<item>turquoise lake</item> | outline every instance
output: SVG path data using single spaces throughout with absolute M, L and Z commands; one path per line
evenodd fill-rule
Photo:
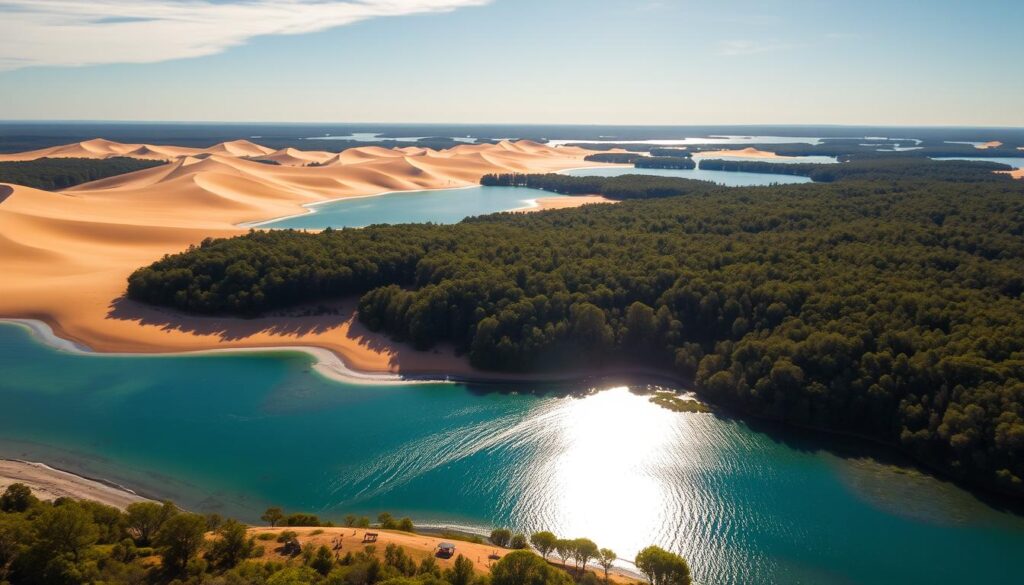
M 467 217 L 487 214 L 533 206 L 535 200 L 553 196 L 550 192 L 527 188 L 475 186 L 467 188 L 387 193 L 382 195 L 343 200 L 310 206 L 312 213 L 256 224 L 262 227 L 284 229 L 312 229 L 358 227 L 382 223 L 394 224 L 431 222 L 445 224 L 456 223 Z M 641 174 L 706 180 L 727 186 L 751 186 L 810 182 L 809 178 L 789 175 L 695 170 L 637 169 L 630 167 L 596 167 L 564 171 L 565 174 L 580 176 L 617 176 L 623 174 Z
M 524 531 L 549 529 L 566 536 L 586 536 L 630 559 L 640 547 L 654 542 L 688 556 L 698 583 L 777 583 L 838 584 L 1009 583 L 1019 579 L 1019 552 L 1024 549 L 1024 518 L 995 509 L 964 490 L 915 471 L 896 468 L 856 443 L 753 425 L 719 415 L 673 413 L 649 403 L 646 397 L 622 386 L 513 385 L 474 387 L 459 384 L 355 385 L 329 381 L 313 372 L 310 357 L 293 351 L 166 357 L 131 357 L 72 354 L 46 347 L 21 326 L 0 324 L 0 456 L 37 461 L 117 482 L 156 497 L 171 498 L 194 511 L 216 511 L 254 521 L 268 504 L 317 513 L 336 520 L 348 513 L 409 515 L 422 524 L 446 524 L 482 531 L 501 525 Z
M 371 224 L 388 223 L 392 224 L 433 222 L 447 224 L 456 223 L 467 217 L 487 214 L 532 206 L 532 201 L 538 198 L 549 197 L 551 193 L 533 189 L 513 187 L 489 187 L 478 186 L 467 188 L 398 192 L 369 197 L 342 200 L 309 207 L 314 213 L 259 224 L 263 227 L 277 228 L 312 229 L 352 227 L 364 227 Z

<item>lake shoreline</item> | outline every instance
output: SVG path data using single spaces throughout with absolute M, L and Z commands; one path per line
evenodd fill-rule
M 462 372 L 437 373 L 428 371 L 393 373 L 360 370 L 346 363 L 342 356 L 329 349 L 315 346 L 289 345 L 272 345 L 256 347 L 218 348 L 178 351 L 138 352 L 98 351 L 84 344 L 62 337 L 45 321 L 37 319 L 11 318 L 0 318 L 0 324 L 7 323 L 27 329 L 35 340 L 50 348 L 75 354 L 101 357 L 156 358 L 164 357 L 211 356 L 253 353 L 291 352 L 304 354 L 314 359 L 314 371 L 327 379 L 349 384 L 403 386 L 401 385 L 447 383 L 477 385 L 502 385 L 522 383 L 586 383 L 590 381 L 614 379 L 645 379 L 668 385 L 683 386 L 693 383 L 664 370 L 646 367 L 612 368 L 597 372 L 569 371 L 562 373 L 529 373 L 518 374 L 481 371 L 466 364 L 467 370 Z
M 31 488 L 35 496 L 43 500 L 52 500 L 63 497 L 93 501 L 116 507 L 123 510 L 131 503 L 151 501 L 156 501 L 141 493 L 118 483 L 73 472 L 46 463 L 16 459 L 0 458 L 0 491 L 15 483 L 21 483 Z
M 375 386 L 402 386 L 418 384 L 459 384 L 494 387 L 496 391 L 518 384 L 577 384 L 583 386 L 621 382 L 624 386 L 642 381 L 653 386 L 693 387 L 693 380 L 686 380 L 667 370 L 648 367 L 614 367 L 599 371 L 572 371 L 556 373 L 512 374 L 479 371 L 466 364 L 468 371 L 443 374 L 432 372 L 387 373 L 358 370 L 346 364 L 342 356 L 328 349 L 314 346 L 276 346 L 208 349 L 174 352 L 103 352 L 61 337 L 42 320 L 0 318 L 0 323 L 19 325 L 28 329 L 36 340 L 54 349 L 78 354 L 105 357 L 164 357 L 211 356 L 253 353 L 295 352 L 310 356 L 314 361 L 313 371 L 325 378 L 342 383 Z M 1014 495 L 989 484 L 959 478 L 939 466 L 914 456 L 896 443 L 848 431 L 793 423 L 745 412 L 708 402 L 695 390 L 687 390 L 678 394 L 689 393 L 702 404 L 712 407 L 718 415 L 777 426 L 781 429 L 790 429 L 835 438 L 849 439 L 890 451 L 921 471 L 950 482 L 987 501 L 989 505 L 1007 508 L 1021 503 Z M 1024 510 L 1016 513 L 1024 515 Z

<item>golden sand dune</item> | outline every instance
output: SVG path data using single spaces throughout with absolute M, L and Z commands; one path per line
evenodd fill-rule
M 785 158 L 773 152 L 767 151 L 763 151 L 753 147 L 749 147 L 741 149 L 729 149 L 713 151 L 705 151 L 698 153 L 702 158 L 728 158 L 732 157 L 755 158 Z
M 417 352 L 363 329 L 354 316 L 354 302 L 339 304 L 333 314 L 316 316 L 277 316 L 247 320 L 228 318 L 187 316 L 123 300 L 127 276 L 137 268 L 211 237 L 227 237 L 246 232 L 239 224 L 303 213 L 305 204 L 399 190 L 448 188 L 476 184 L 482 174 L 498 172 L 550 172 L 589 164 L 581 159 L 590 152 L 579 148 L 554 148 L 530 142 L 504 142 L 492 145 L 462 145 L 441 152 L 412 146 L 394 150 L 375 147 L 352 148 L 339 154 L 285 149 L 277 151 L 246 141 L 231 141 L 203 149 L 117 143 L 100 139 L 5 156 L 1 160 L 29 160 L 42 157 L 167 157 L 168 164 L 82 185 L 57 193 L 10 185 L 0 185 L 0 303 L 0 317 L 40 319 L 62 336 L 103 352 L 156 352 L 279 346 L 321 347 L 334 351 L 351 368 L 372 372 L 468 373 L 466 362 L 451 355 Z M 264 164 L 249 158 L 280 159 L 281 165 Z M 315 161 L 323 166 L 304 166 Z M 577 201 L 559 201 L 559 206 Z M 594 202 L 580 197 L 579 203 Z
M 25 161 L 43 158 L 79 158 L 102 159 L 116 157 L 127 157 L 148 160 L 173 160 L 181 157 L 217 154 L 234 157 L 262 157 L 274 153 L 273 149 L 261 146 L 245 140 L 240 140 L 219 143 L 204 149 L 174 146 L 139 144 L 124 144 L 102 139 L 94 139 L 77 143 L 12 154 L 0 154 L 0 162 L 11 161 Z
M 990 141 L 985 143 L 977 145 L 976 146 L 977 149 L 985 150 L 986 149 L 1003 147 L 1003 143 L 999 141 Z

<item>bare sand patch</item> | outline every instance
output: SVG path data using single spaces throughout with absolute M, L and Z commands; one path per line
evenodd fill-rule
M 582 195 L 578 196 L 568 196 L 552 197 L 536 200 L 536 206 L 517 209 L 512 211 L 519 213 L 528 213 L 546 210 L 573 208 L 591 204 L 618 203 L 617 200 L 609 199 L 600 195 Z
M 769 159 L 784 158 L 790 158 L 780 156 L 773 152 L 760 150 L 753 147 L 748 147 L 741 149 L 727 149 L 712 151 L 703 151 L 694 153 L 703 158 L 728 158 L 732 157 L 753 158 L 765 158 Z

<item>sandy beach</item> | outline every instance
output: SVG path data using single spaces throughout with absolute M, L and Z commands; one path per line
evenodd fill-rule
M 999 141 L 990 141 L 982 144 L 976 145 L 976 149 L 985 150 L 993 148 L 998 148 L 1004 145 Z
M 552 197 L 536 200 L 536 206 L 517 209 L 512 211 L 520 213 L 527 213 L 553 209 L 561 209 L 577 207 L 592 204 L 618 203 L 617 200 L 609 199 L 600 195 L 584 195 L 582 196 L 570 196 Z
M 85 184 L 60 192 L 48 192 L 15 185 L 0 185 L 0 291 L 0 317 L 37 320 L 49 325 L 58 337 L 99 352 L 160 353 L 242 348 L 300 347 L 325 349 L 339 356 L 346 370 L 374 374 L 471 375 L 474 371 L 451 351 L 421 352 L 366 330 L 356 319 L 354 299 L 327 315 L 284 314 L 256 319 L 189 316 L 124 300 L 127 276 L 136 269 L 210 237 L 230 237 L 248 231 L 240 225 L 303 213 L 305 204 L 398 191 L 451 188 L 477 184 L 482 174 L 500 172 L 552 172 L 589 165 L 583 159 L 591 151 L 568 147 L 554 148 L 527 141 L 461 146 L 439 151 L 415 147 L 392 149 L 360 147 L 338 153 L 271 150 L 247 141 L 225 142 L 203 150 L 97 140 L 4 156 L 0 160 L 30 160 L 42 157 L 107 158 L 117 156 L 171 160 L 165 165 Z M 556 198 L 547 208 L 597 202 L 589 198 Z M 277 166 L 253 161 L 246 157 L 275 157 Z
M 48 501 L 63 497 L 95 501 L 122 509 L 126 508 L 129 504 L 148 500 L 130 491 L 49 467 L 44 464 L 11 460 L 0 459 L 0 493 L 12 483 L 21 483 L 30 487 L 37 498 Z

